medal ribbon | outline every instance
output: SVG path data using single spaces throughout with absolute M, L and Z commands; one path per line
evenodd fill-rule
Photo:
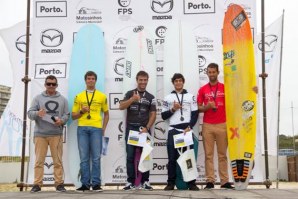
M 183 116 L 182 103 L 183 103 L 184 91 L 182 91 L 182 95 L 181 102 L 178 96 L 177 92 L 175 92 L 177 98 L 179 103 L 181 106 L 180 110 L 181 116 L 181 120 L 183 118 L 184 120 Z
M 87 118 L 90 119 L 91 118 L 90 115 L 90 108 L 94 97 L 95 93 L 96 90 L 95 89 L 92 95 L 90 102 L 89 100 L 88 93 L 86 89 L 86 94 L 87 102 L 89 109 Z

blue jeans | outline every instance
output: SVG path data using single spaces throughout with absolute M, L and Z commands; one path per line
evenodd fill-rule
M 91 127 L 87 126 L 79 126 L 77 130 L 78 148 L 79 148 L 80 162 L 81 180 L 82 184 L 88 187 L 92 186 L 101 185 L 101 163 L 102 139 L 102 129 L 100 128 Z M 92 162 L 92 166 L 90 169 L 90 158 Z M 92 171 L 90 173 L 90 171 L 92 167 Z
M 134 163 L 135 153 L 136 146 L 130 145 L 127 144 L 128 136 L 130 130 L 139 131 L 139 126 L 135 126 L 127 125 L 125 137 L 126 145 L 126 152 L 127 154 L 126 159 L 127 177 L 127 182 L 134 184 L 136 177 L 135 167 Z M 149 175 L 150 175 L 149 171 L 142 173 L 142 176 L 141 183 L 144 183 L 145 181 L 149 181 Z M 142 147 L 141 150 L 142 152 Z

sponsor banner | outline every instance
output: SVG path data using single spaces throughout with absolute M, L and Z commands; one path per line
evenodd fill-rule
M 0 30 L 0 34 L 6 46 L 9 53 L 9 58 L 11 65 L 13 77 L 13 85 L 11 91 L 11 97 L 5 109 L 0 121 L 0 144 L 2 147 L 0 151 L 0 156 L 21 156 L 22 145 L 23 123 L 23 109 L 24 87 L 24 83 L 20 80 L 24 77 L 25 69 L 25 64 L 26 40 L 26 22 L 20 22 L 12 27 L 7 29 Z M 29 155 L 28 148 L 28 140 L 27 138 L 26 151 L 26 155 Z
M 269 75 L 266 79 L 266 98 L 267 96 L 266 106 L 271 108 L 267 108 L 267 133 L 271 135 L 267 137 L 268 143 L 268 155 L 277 155 L 277 147 L 278 125 L 279 125 L 278 116 L 279 103 L 278 101 L 280 96 L 279 95 L 280 72 L 281 63 L 282 35 L 282 20 L 283 16 L 281 16 L 265 29 L 265 72 Z M 261 34 L 257 36 L 257 42 L 258 58 L 258 62 L 257 66 L 258 74 L 262 74 L 262 50 L 262 41 Z M 263 109 L 262 98 L 262 89 L 259 89 L 259 110 L 261 113 Z M 259 114 L 259 121 L 262 121 L 262 115 L 263 114 Z M 264 147 L 262 142 L 262 152 L 264 155 Z M 262 85 L 260 77 L 258 86 Z M 263 129 L 262 122 L 258 122 L 260 123 L 260 128 Z M 264 135 L 262 133 L 262 140 L 264 139 L 263 137 Z
M 222 72 L 222 37 L 221 32 L 224 13 L 228 5 L 232 3 L 239 3 L 244 6 L 254 28 L 256 23 L 255 1 L 245 0 L 228 0 L 224 1 L 214 0 L 183 0 L 179 1 L 169 0 L 152 0 L 148 1 L 122 0 L 113 1 L 103 0 L 77 0 L 43 1 L 35 0 L 33 4 L 34 8 L 31 43 L 32 47 L 30 75 L 31 81 L 30 86 L 31 90 L 30 99 L 44 89 L 44 78 L 50 74 L 57 76 L 59 84 L 58 90 L 67 97 L 67 90 L 72 88 L 68 83 L 68 72 L 70 67 L 69 62 L 75 33 L 85 24 L 90 23 L 96 24 L 104 31 L 106 62 L 106 75 L 98 74 L 98 78 L 105 78 L 106 84 L 105 89 L 109 104 L 110 120 L 106 132 L 106 136 L 110 137 L 107 156 L 103 157 L 102 175 L 103 183 L 125 183 L 127 179 L 126 172 L 126 159 L 123 124 L 123 113 L 119 108 L 119 103 L 126 91 L 122 90 L 126 48 L 127 40 L 135 27 L 145 27 L 150 33 L 153 40 L 148 43 L 151 51 L 155 49 L 156 55 L 157 85 L 157 118 L 155 123 L 153 156 L 154 163 L 150 178 L 150 182 L 161 182 L 166 183 L 167 177 L 167 155 L 166 146 L 167 132 L 165 124 L 160 115 L 162 100 L 167 93 L 163 93 L 163 47 L 166 36 L 167 25 L 178 19 L 183 23 L 188 23 L 193 29 L 197 44 L 197 56 L 199 63 L 200 80 L 188 80 L 199 86 L 207 82 L 206 68 L 209 63 L 214 62 L 219 63 Z M 205 181 L 204 149 L 200 135 L 199 154 L 197 166 L 199 173 L 198 181 Z M 16 51 L 20 53 L 24 52 L 24 33 L 14 37 L 17 45 Z M 251 182 L 263 182 L 262 172 L 256 174 Z M 29 169 L 29 183 L 33 183 L 33 162 Z M 65 169 L 65 183 L 71 183 L 67 169 Z M 67 158 L 67 139 L 64 144 L 64 158 Z M 256 166 L 253 172 L 261 171 L 261 167 Z M 64 168 L 68 168 L 68 161 L 64 159 Z M 17 115 L 15 110 L 14 114 L 7 113 L 12 118 Z M 13 123 L 21 123 L 16 118 Z M 35 157 L 32 151 L 30 156 Z M 52 183 L 49 178 L 45 180 Z M 219 80 L 223 80 L 222 75 Z M 253 27 L 252 32 L 256 31 Z M 256 165 L 259 165 L 256 159 Z

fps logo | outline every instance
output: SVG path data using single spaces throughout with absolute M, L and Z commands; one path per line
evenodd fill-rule
M 131 0 L 118 0 L 118 3 L 121 8 L 118 8 L 118 15 L 131 15 L 132 13 L 132 8 L 128 8 L 129 4 L 130 6 Z
M 205 57 L 201 55 L 198 55 L 199 70 L 199 73 L 205 72 L 206 74 L 207 68 L 205 67 L 204 69 L 205 64 L 206 66 L 206 62 L 207 62 Z
M 167 28 L 164 26 L 159 26 L 158 28 L 157 26 L 155 33 L 158 38 L 159 39 L 155 39 L 155 43 L 156 45 L 159 44 L 163 44 L 165 40 L 164 39 L 166 32 Z
M 156 13 L 162 14 L 170 12 L 173 8 L 174 2 L 173 0 L 151 0 L 151 9 Z
M 47 29 L 41 32 L 40 42 L 41 42 L 43 46 L 48 47 L 56 47 L 60 45 L 63 41 L 63 35 L 61 31 L 57 29 Z

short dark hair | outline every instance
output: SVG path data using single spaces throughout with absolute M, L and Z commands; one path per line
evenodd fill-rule
M 45 79 L 45 84 L 49 78 L 51 80 L 56 80 L 56 83 L 58 83 L 57 78 L 53 75 L 48 75 Z
M 141 70 L 141 71 L 138 72 L 136 76 L 136 79 L 137 81 L 139 76 L 144 76 L 148 78 L 149 78 L 149 74 L 146 72 Z
M 88 73 L 87 71 L 84 77 L 85 81 L 87 80 L 87 76 L 94 76 L 96 81 L 97 79 L 97 74 L 96 73 L 92 71 L 88 71 Z
M 218 71 L 219 71 L 218 67 L 219 68 L 218 64 L 214 63 L 210 63 L 207 67 L 207 71 L 209 67 L 210 68 L 214 68 Z
M 180 73 L 175 73 L 171 79 L 171 80 L 173 84 L 176 79 L 180 79 L 180 77 L 183 81 L 184 84 L 185 80 L 184 76 Z

